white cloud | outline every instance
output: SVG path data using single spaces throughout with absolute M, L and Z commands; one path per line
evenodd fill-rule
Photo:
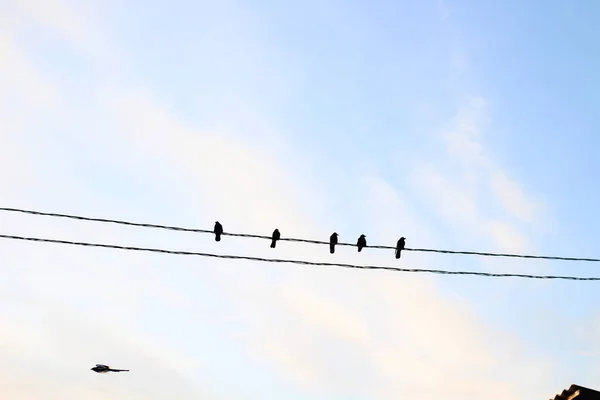
M 295 313 L 307 324 L 320 326 L 326 331 L 338 339 L 343 339 L 357 343 L 365 343 L 369 337 L 369 330 L 364 320 L 355 312 L 348 308 L 329 299 L 324 298 L 320 298 L 305 288 L 291 285 L 282 287 L 279 291 L 281 295 L 282 300 L 286 308 Z
M 532 222 L 536 220 L 540 209 L 538 202 L 528 197 L 520 186 L 515 181 L 508 178 L 504 172 L 500 170 L 496 170 L 491 173 L 491 186 L 499 201 L 507 212 L 524 222 Z
M 118 62 L 123 60 L 123 54 L 118 53 L 115 47 L 109 45 L 109 32 L 100 28 L 99 23 L 103 16 L 100 12 L 99 3 L 93 2 L 77 2 L 69 0 L 9 0 L 0 5 L 0 15 L 5 15 L 4 26 L 16 32 L 21 31 L 25 27 L 32 29 L 39 29 L 45 36 L 58 38 L 60 43 L 64 43 L 71 47 L 81 56 L 102 64 L 108 74 L 108 68 L 116 66 Z
M 35 23 L 48 27 L 64 36 L 67 40 L 73 42 L 86 41 L 88 34 L 88 30 L 85 23 L 72 7 L 66 2 L 62 0 L 51 0 L 47 1 L 31 0 L 19 0 L 12 3 L 20 8 L 25 12 L 27 16 L 32 17 Z
M 476 191 L 477 187 L 464 179 L 455 180 L 440 170 L 430 166 L 424 165 L 420 169 L 415 171 L 413 178 L 415 185 L 421 190 L 425 192 L 428 199 L 427 202 L 434 205 L 438 214 L 448 222 L 459 224 L 458 226 L 468 226 L 473 234 L 478 234 L 480 230 L 477 227 L 481 217 L 480 205 Z
M 497 244 L 498 248 L 504 251 L 518 253 L 526 253 L 530 246 L 526 237 L 521 233 L 512 225 L 506 222 L 493 220 L 489 222 L 489 233 Z
M 18 111 L 22 114 L 18 115 L 23 119 L 25 111 L 23 105 L 23 101 L 27 100 L 27 106 L 36 108 L 30 110 L 36 112 L 53 110 L 56 107 L 58 98 L 57 90 L 52 84 L 47 82 L 33 67 L 23 52 L 18 49 L 13 40 L 9 35 L 0 31 L 0 68 L 2 72 L 0 79 L 0 90 L 3 94 L 2 98 L 3 114 L 3 120 L 9 116 L 8 110 L 13 112 Z M 11 107 L 15 102 L 18 102 L 19 108 Z M 31 113 L 26 115 L 30 117 Z
M 305 235 L 315 229 L 306 223 L 308 215 L 302 200 L 311 196 L 302 194 L 303 188 L 298 186 L 291 177 L 292 171 L 284 166 L 283 160 L 276 155 L 278 148 L 254 146 L 249 136 L 255 128 L 247 125 L 245 135 L 234 135 L 221 132 L 209 132 L 193 129 L 185 126 L 167 111 L 149 95 L 141 93 L 117 92 L 105 98 L 121 134 L 113 136 L 109 145 L 130 148 L 143 161 L 155 160 L 161 163 L 145 173 L 150 175 L 169 176 L 189 183 L 187 191 L 195 201 L 199 201 L 206 209 L 213 210 L 215 215 L 226 215 L 230 221 L 239 221 L 233 230 L 253 230 L 267 226 L 278 227 L 283 232 L 294 230 L 300 235 Z M 227 221 L 222 221 L 228 230 Z
M 440 295 L 425 279 L 375 275 L 362 276 L 358 273 L 337 274 L 337 280 L 318 290 L 307 284 L 298 301 L 292 304 L 285 301 L 288 295 L 269 294 L 261 306 L 272 318 L 251 336 L 257 357 L 269 357 L 283 377 L 297 383 L 304 393 L 318 393 L 342 396 L 359 395 L 383 399 L 406 397 L 434 398 L 442 393 L 449 398 L 477 398 L 484 396 L 495 398 L 527 398 L 528 390 L 539 390 L 544 380 L 540 373 L 548 368 L 548 362 L 527 356 L 527 351 L 511 341 L 509 337 L 499 332 L 481 325 L 476 315 L 461 301 Z M 340 309 L 329 318 L 324 318 L 328 310 Z M 323 278 L 315 273 L 312 279 Z
M 487 240 L 495 247 L 502 250 L 511 250 L 532 251 L 532 244 L 528 241 L 524 226 L 520 224 L 524 222 L 529 224 L 528 228 L 543 226 L 540 202 L 525 192 L 517 181 L 509 177 L 507 171 L 495 163 L 489 150 L 484 146 L 485 140 L 484 133 L 491 124 L 487 102 L 480 97 L 468 96 L 460 107 L 449 131 L 442 136 L 446 146 L 446 154 L 433 162 L 425 162 L 418 168 L 414 178 L 415 185 L 435 208 L 442 219 L 448 223 L 454 224 L 458 223 L 459 233 L 472 241 L 476 238 L 485 240 L 478 243 L 484 246 Z

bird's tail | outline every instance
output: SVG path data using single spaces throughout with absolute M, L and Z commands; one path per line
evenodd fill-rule
M 401 251 L 400 249 L 396 249 L 395 256 L 396 259 L 399 259 L 401 256 Z
M 129 370 L 119 369 L 109 369 L 109 371 L 114 372 L 129 372 Z
M 273 248 L 277 247 L 276 246 L 276 240 L 272 240 L 270 247 Z
M 220 234 L 216 234 L 215 239 L 218 243 L 221 239 L 221 235 Z
M 335 245 L 334 244 L 330 244 L 330 253 L 333 254 L 334 254 L 335 249 Z

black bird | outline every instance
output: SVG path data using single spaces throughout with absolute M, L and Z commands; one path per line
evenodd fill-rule
M 357 242 L 358 250 L 359 253 L 362 249 L 363 248 L 367 246 L 366 239 L 365 235 L 363 233 L 359 238 Z
M 406 238 L 402 237 L 398 240 L 395 253 L 395 258 L 398 259 L 401 257 L 401 252 L 405 247 L 405 239 Z
M 219 242 L 221 240 L 221 236 L 223 233 L 223 228 L 221 224 L 217 221 L 216 220 L 214 228 L 215 240 L 215 241 Z
M 98 373 L 117 372 L 129 372 L 129 370 L 119 369 L 111 369 L 109 366 L 101 364 L 96 364 L 96 366 L 90 369 Z
M 330 253 L 333 254 L 335 250 L 335 246 L 338 242 L 338 235 L 335 231 L 330 237 Z
M 271 248 L 275 248 L 276 246 L 276 240 L 277 242 L 280 238 L 280 233 L 278 229 L 275 229 L 272 235 L 272 241 L 270 246 Z

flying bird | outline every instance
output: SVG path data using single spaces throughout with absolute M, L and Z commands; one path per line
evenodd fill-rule
M 361 252 L 362 249 L 367 246 L 365 234 L 361 234 L 357 242 L 358 252 Z
M 335 231 L 330 237 L 330 253 L 333 254 L 335 250 L 335 246 L 338 242 L 338 235 Z
M 216 220 L 214 228 L 215 240 L 215 241 L 219 242 L 221 240 L 221 236 L 223 233 L 223 228 L 221 224 L 217 221 Z
M 276 246 L 276 241 L 280 240 L 280 233 L 278 229 L 275 229 L 272 235 L 272 241 L 270 246 L 271 248 L 275 248 Z
M 405 239 L 406 238 L 402 237 L 398 240 L 395 253 L 395 258 L 398 259 L 401 257 L 401 252 L 405 247 Z
M 96 366 L 90 369 L 98 373 L 117 372 L 129 372 L 129 370 L 119 369 L 113 369 L 106 365 L 100 364 L 96 364 Z

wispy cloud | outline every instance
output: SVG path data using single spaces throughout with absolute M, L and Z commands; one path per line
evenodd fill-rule
M 471 240 L 476 237 L 487 237 L 491 245 L 504 251 L 531 251 L 533 244 L 528 242 L 523 223 L 543 225 L 542 205 L 540 201 L 527 193 L 515 179 L 510 178 L 508 172 L 494 161 L 492 154 L 486 147 L 485 133 L 490 129 L 491 119 L 486 101 L 480 97 L 468 96 L 460 106 L 457 113 L 448 130 L 442 136 L 445 146 L 445 153 L 435 161 L 422 163 L 415 177 L 415 184 L 421 190 L 445 221 L 467 228 L 463 231 Z

